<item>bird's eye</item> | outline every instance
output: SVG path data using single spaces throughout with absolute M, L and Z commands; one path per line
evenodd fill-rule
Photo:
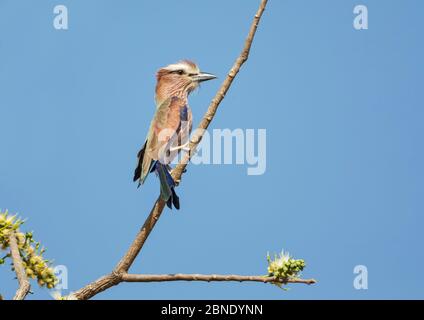
M 177 74 L 182 75 L 184 74 L 184 71 L 183 70 L 179 70 L 178 69 Z

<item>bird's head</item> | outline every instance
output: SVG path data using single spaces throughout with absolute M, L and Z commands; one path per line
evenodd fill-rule
M 201 82 L 202 82 L 217 78 L 212 74 L 200 71 L 200 70 L 196 64 L 186 59 L 175 64 L 172 64 L 160 69 L 157 73 L 157 80 L 156 93 L 159 100 L 165 99 L 172 96 L 186 97 L 191 92 L 197 88 Z

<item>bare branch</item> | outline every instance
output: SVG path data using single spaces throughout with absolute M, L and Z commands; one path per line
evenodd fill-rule
M 24 300 L 30 289 L 30 284 L 28 280 L 21 256 L 19 250 L 15 233 L 12 232 L 9 237 L 9 243 L 13 264 L 18 281 L 19 287 L 13 299 L 16 300 Z
M 214 117 L 219 105 L 224 98 L 234 79 L 240 70 L 241 66 L 247 61 L 255 34 L 259 23 L 266 6 L 268 0 L 261 0 L 259 8 L 254 18 L 242 51 L 232 67 L 217 93 L 211 102 L 204 116 L 190 142 L 190 152 L 186 154 L 173 171 L 172 174 L 175 181 L 179 182 L 192 154 L 202 139 L 204 132 L 208 127 Z M 143 247 L 145 242 L 161 215 L 165 205 L 164 201 L 159 196 L 150 213 L 138 234 L 126 253 L 114 269 L 112 273 L 101 278 L 74 293 L 74 296 L 78 299 L 88 299 L 101 292 L 109 288 L 122 282 L 123 275 L 127 273 L 129 269 Z
M 263 276 L 254 276 L 232 275 L 222 275 L 212 274 L 208 275 L 202 274 L 165 274 L 161 275 L 143 274 L 125 274 L 121 277 L 123 282 L 157 282 L 180 281 L 193 281 L 216 282 L 227 282 L 231 281 L 238 282 L 251 282 L 274 283 L 279 283 L 283 284 L 288 283 L 299 283 L 311 285 L 316 283 L 316 280 L 312 279 L 303 279 L 295 278 L 287 279 L 283 281 L 279 279 L 273 277 Z
M 203 118 L 193 136 L 190 142 L 190 152 L 186 153 L 183 158 L 173 171 L 174 180 L 179 181 L 189 161 L 191 156 L 195 154 L 195 150 L 202 139 L 205 131 L 209 126 L 212 121 L 221 102 L 230 88 L 233 81 L 239 72 L 243 64 L 247 61 L 256 31 L 267 4 L 267 0 L 262 0 L 250 28 L 249 33 L 245 41 L 244 48 L 232 67 L 217 93 L 210 104 Z

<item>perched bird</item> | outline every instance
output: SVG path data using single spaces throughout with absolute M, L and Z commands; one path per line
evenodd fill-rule
M 138 159 L 138 164 L 135 170 L 133 180 L 139 182 L 139 186 L 144 183 L 149 173 L 156 172 L 160 181 L 160 191 L 161 197 L 166 203 L 168 207 L 172 209 L 172 205 L 179 210 L 180 205 L 178 197 L 174 189 L 176 185 L 170 173 L 170 164 L 177 154 L 183 149 L 188 149 L 189 137 L 192 127 L 192 114 L 188 104 L 188 95 L 199 86 L 201 82 L 217 78 L 211 73 L 201 72 L 196 64 L 186 59 L 175 64 L 172 64 L 160 69 L 157 73 L 156 96 L 155 95 L 156 107 L 156 111 L 150 126 L 146 140 L 142 148 L 137 155 Z

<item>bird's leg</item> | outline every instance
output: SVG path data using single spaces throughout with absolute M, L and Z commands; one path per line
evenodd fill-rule
M 169 148 L 169 151 L 172 152 L 179 150 L 183 150 L 189 153 L 190 156 L 191 151 L 189 146 L 190 142 L 191 141 L 189 141 L 184 144 L 176 147 L 173 147 Z M 181 180 L 182 179 L 177 179 L 179 180 L 174 180 L 175 184 L 178 185 L 180 184 Z M 167 167 L 170 172 L 173 170 L 171 166 L 169 165 L 167 165 Z M 184 173 L 188 170 L 184 169 L 183 172 Z
M 185 143 L 184 145 L 182 145 L 175 147 L 171 147 L 170 150 L 171 152 L 182 149 L 183 150 L 189 152 L 190 150 L 189 146 L 189 142 Z

